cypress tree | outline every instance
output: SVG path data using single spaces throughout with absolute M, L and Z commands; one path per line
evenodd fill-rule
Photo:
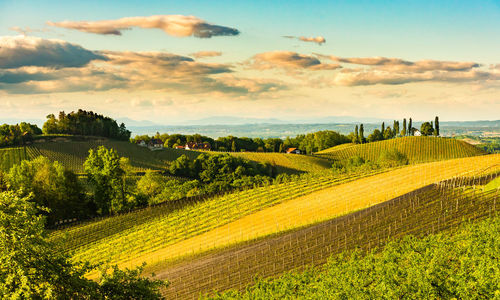
M 413 135 L 412 124 L 412 118 L 409 119 L 408 131 L 408 135 L 412 136 Z
M 403 128 L 401 132 L 402 137 L 403 136 L 406 136 L 407 132 L 407 125 L 406 118 L 404 118 L 403 121 Z
M 355 129 L 354 135 L 352 141 L 354 143 L 358 143 L 359 139 L 358 128 L 358 124 L 357 126 L 356 124 Z
M 434 134 L 435 136 L 439 136 L 440 135 L 439 130 L 439 119 L 437 115 L 435 118 L 435 127 Z
M 362 144 L 364 141 L 364 128 L 363 124 L 361 124 L 359 130 L 359 142 Z
M 384 134 L 385 130 L 385 122 L 383 122 L 381 127 L 381 131 L 382 135 Z

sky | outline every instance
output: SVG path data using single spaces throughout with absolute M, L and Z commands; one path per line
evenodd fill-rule
M 276 118 L 290 121 L 314 117 L 344 116 L 428 120 L 439 114 L 441 120 L 500 120 L 500 1 L 164 1 L 55 1 L 0 0 L 0 120 L 44 119 L 47 114 L 80 109 L 91 110 L 117 118 L 152 121 L 163 125 L 215 116 L 232 116 L 246 118 Z

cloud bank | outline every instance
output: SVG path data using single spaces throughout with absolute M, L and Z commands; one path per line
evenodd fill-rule
M 323 63 L 316 57 L 309 55 L 300 54 L 295 52 L 287 51 L 273 51 L 271 52 L 266 52 L 255 55 L 252 60 L 251 66 L 256 69 L 266 69 L 283 68 L 287 69 L 322 70 L 334 70 L 340 68 L 340 65 L 336 64 L 329 64 Z
M 86 65 L 93 60 L 107 60 L 105 57 L 96 52 L 85 49 L 83 47 L 60 40 L 51 40 L 34 37 L 20 36 L 2 36 L 0 39 L 0 68 L 8 69 L 9 68 L 17 68 L 27 66 L 32 66 L 56 68 L 73 67 L 81 67 Z
M 189 55 L 199 59 L 201 58 L 210 57 L 214 57 L 221 56 L 222 54 L 222 52 L 216 51 L 200 51 L 196 52 Z
M 192 36 L 200 38 L 210 38 L 214 36 L 234 36 L 240 33 L 237 29 L 208 23 L 201 19 L 194 16 L 174 15 L 157 15 L 146 17 L 130 17 L 113 20 L 91 21 L 77 21 L 47 22 L 47 25 L 77 30 L 84 32 L 107 35 L 121 35 L 123 30 L 129 30 L 133 27 L 146 28 L 146 29 L 155 28 L 163 30 L 167 34 L 178 37 L 185 37 Z

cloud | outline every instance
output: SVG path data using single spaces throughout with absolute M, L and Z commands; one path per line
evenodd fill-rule
M 240 34 L 237 29 L 223 26 L 210 24 L 203 20 L 194 16 L 174 15 L 157 15 L 146 17 L 130 17 L 113 20 L 91 21 L 77 21 L 47 22 L 48 25 L 81 31 L 91 33 L 109 35 L 121 35 L 123 30 L 129 30 L 133 27 L 148 28 L 157 28 L 162 30 L 166 33 L 173 36 L 182 37 L 194 36 L 200 38 L 210 38 L 213 36 L 232 36 Z
M 296 39 L 305 42 L 313 42 L 319 44 L 317 45 L 321 45 L 326 42 L 326 40 L 323 36 L 309 37 L 299 36 L 301 37 L 291 36 L 283 36 L 286 38 L 292 39 Z
M 200 52 L 196 52 L 189 55 L 199 59 L 207 57 L 214 57 L 221 56 L 222 54 L 222 52 L 216 51 L 198 51 Z
M 0 39 L 0 68 L 6 69 L 13 68 L 17 68 L 27 66 L 34 66 L 55 68 L 74 67 L 81 67 L 86 65 L 93 60 L 106 60 L 106 58 L 96 52 L 85 49 L 83 47 L 60 40 L 42 39 L 37 37 L 19 36 L 2 36 Z
M 347 58 L 332 56 L 328 56 L 320 55 L 323 57 L 327 57 L 332 60 L 337 62 L 369 66 L 377 66 L 382 69 L 390 71 L 417 72 L 433 71 L 437 70 L 450 71 L 466 71 L 480 67 L 480 64 L 473 62 L 458 62 L 448 61 L 426 60 L 422 60 L 414 62 L 397 58 L 376 57 Z
M 377 84 L 394 85 L 416 82 L 430 81 L 437 82 L 469 82 L 491 80 L 499 80 L 500 76 L 488 72 L 473 70 L 465 72 L 436 71 L 414 72 L 401 73 L 395 72 L 391 72 L 380 70 L 354 70 L 346 69 L 337 74 L 334 79 L 334 83 L 337 85 L 350 86 L 373 85 Z
M 340 68 L 340 65 L 336 64 L 330 64 L 322 63 L 318 58 L 313 56 L 300 54 L 295 52 L 287 51 L 274 51 L 272 52 L 267 52 L 258 54 L 253 57 L 253 62 L 252 67 L 259 69 L 271 69 L 279 67 L 289 69 L 297 69 L 320 70 L 334 70 Z

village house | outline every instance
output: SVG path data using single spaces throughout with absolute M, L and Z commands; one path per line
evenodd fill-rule
M 416 136 L 421 136 L 422 135 L 420 131 L 418 129 L 416 130 L 415 130 L 413 135 Z
M 189 150 L 204 150 L 209 151 L 211 150 L 211 146 L 210 143 L 206 142 L 204 143 L 199 143 L 189 142 L 185 145 L 184 149 Z
M 286 151 L 287 154 L 301 154 L 301 151 L 299 149 L 295 148 L 288 148 Z
M 162 140 L 160 139 L 153 139 L 149 142 L 148 147 L 149 149 L 153 151 L 154 150 L 159 150 L 163 149 L 164 145 Z
M 135 143 L 139 146 L 143 147 L 147 147 L 147 145 L 145 141 L 144 140 L 140 140 Z

